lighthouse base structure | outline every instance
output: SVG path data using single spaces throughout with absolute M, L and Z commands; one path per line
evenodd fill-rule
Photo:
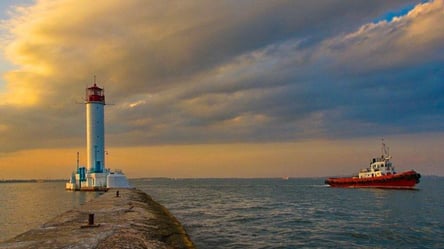
M 90 173 L 82 174 L 84 168 L 82 166 L 77 172 L 73 172 L 72 176 L 69 182 L 66 183 L 65 188 L 66 190 L 79 191 L 106 191 L 111 188 L 131 188 L 126 177 L 122 172 L 117 170 L 114 172 L 107 170 L 103 173 Z

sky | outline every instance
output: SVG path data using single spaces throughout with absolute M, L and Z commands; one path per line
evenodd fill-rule
M 338 0 L 316 1 L 162 1 L 134 0 L 128 1 L 106 0 L 91 1 L 65 0 L 1 1 L 0 26 L 0 179 L 22 178 L 68 178 L 75 167 L 77 150 L 82 165 L 86 164 L 85 109 L 83 102 L 86 87 L 91 85 L 96 74 L 98 86 L 104 87 L 107 103 L 105 109 L 106 167 L 122 169 L 129 177 L 311 177 L 354 174 L 380 153 L 381 137 L 390 148 L 394 165 L 400 171 L 414 169 L 425 175 L 444 175 L 444 41 L 444 0 L 424 1 L 415 0 L 370 1 Z

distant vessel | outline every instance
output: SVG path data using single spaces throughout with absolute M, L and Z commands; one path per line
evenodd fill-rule
M 358 176 L 337 178 L 328 178 L 324 182 L 332 187 L 357 188 L 389 188 L 410 189 L 420 182 L 420 174 L 413 170 L 400 173 L 396 173 L 391 161 L 390 162 L 391 157 L 389 154 L 388 149 L 382 141 L 382 156 L 371 160 L 370 167 L 360 170 Z
M 86 107 L 87 148 L 87 167 L 79 167 L 79 153 L 77 153 L 77 167 L 76 171 L 72 173 L 70 180 L 66 183 L 65 188 L 67 190 L 95 191 L 105 191 L 110 188 L 130 188 L 126 176 L 119 170 L 112 171 L 108 168 L 105 167 L 104 129 L 104 113 L 105 99 L 104 90 L 96 85 L 95 78 L 94 76 L 94 85 L 86 89 L 86 97 L 85 101 Z

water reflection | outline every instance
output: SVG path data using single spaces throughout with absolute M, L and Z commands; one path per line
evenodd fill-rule
M 0 184 L 0 201 L 1 205 L 0 220 L 0 242 L 13 237 L 30 229 L 38 227 L 52 218 L 68 210 L 79 206 L 85 202 L 95 198 L 100 193 L 92 192 L 73 192 L 65 191 L 64 186 L 65 182 L 44 182 L 40 183 L 4 183 Z

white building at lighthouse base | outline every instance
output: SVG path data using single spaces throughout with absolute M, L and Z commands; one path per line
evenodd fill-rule
M 85 171 L 85 167 L 80 167 L 77 171 L 72 173 L 70 180 L 66 183 L 65 188 L 66 190 L 81 191 L 105 191 L 111 188 L 132 188 L 129 184 L 126 176 L 119 170 L 112 171 L 107 169 L 102 173 L 89 173 L 83 174 Z

